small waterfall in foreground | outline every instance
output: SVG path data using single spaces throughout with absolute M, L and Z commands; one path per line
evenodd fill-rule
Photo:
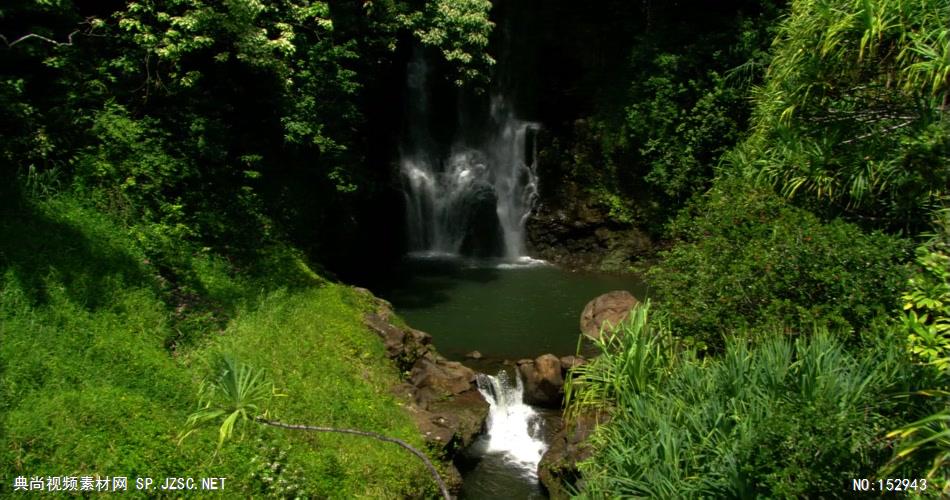
M 512 388 L 506 372 L 502 371 L 496 376 L 479 374 L 477 379 L 478 389 L 490 405 L 485 453 L 494 453 L 503 454 L 506 460 L 521 470 L 523 475 L 535 479 L 539 462 L 547 446 L 542 439 L 542 419 L 531 406 L 524 404 L 522 399 L 523 389 L 522 381 L 516 370 L 515 384 Z
M 427 84 L 428 66 L 418 50 L 409 65 L 407 79 L 410 106 L 408 116 L 410 123 L 407 140 L 400 154 L 400 168 L 405 189 L 410 250 L 419 253 L 459 255 L 475 238 L 482 247 L 494 242 L 500 236 L 489 232 L 501 233 L 502 257 L 512 261 L 525 256 L 524 227 L 538 196 L 536 166 L 536 141 L 537 124 L 517 119 L 508 102 L 500 96 L 491 97 L 487 129 L 478 140 L 455 139 L 447 154 L 441 154 L 428 129 L 429 102 Z M 486 212 L 494 209 L 494 228 L 486 226 L 484 222 Z

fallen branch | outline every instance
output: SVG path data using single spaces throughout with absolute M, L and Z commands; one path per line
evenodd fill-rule
M 437 483 L 445 500 L 451 500 L 451 496 L 446 485 L 439 474 L 437 470 L 425 454 L 402 440 L 367 431 L 295 424 L 289 424 L 278 421 L 268 420 L 261 417 L 254 419 L 260 423 L 275 427 L 296 430 L 350 434 L 370 437 L 382 441 L 394 443 L 404 448 L 414 454 L 423 461 L 433 478 Z

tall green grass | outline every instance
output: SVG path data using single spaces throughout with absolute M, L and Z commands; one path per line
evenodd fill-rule
M 215 475 L 234 476 L 246 473 L 247 450 L 236 449 L 218 463 L 210 464 L 203 449 L 208 439 L 190 449 L 178 449 L 173 438 L 195 400 L 192 376 L 163 348 L 172 321 L 143 255 L 135 250 L 122 230 L 105 217 L 68 198 L 57 198 L 6 206 L 0 222 L 0 426 L 3 430 L 0 451 L 0 493 L 10 491 L 15 476 L 78 476 L 99 474 L 105 476 Z
M 893 337 L 865 351 L 849 352 L 839 340 L 823 331 L 791 341 L 779 329 L 756 346 L 735 337 L 727 342 L 723 355 L 713 358 L 699 358 L 693 352 L 676 350 L 673 336 L 660 319 L 650 319 L 650 305 L 639 306 L 611 339 L 597 344 L 602 354 L 588 365 L 577 368 L 567 390 L 569 412 L 606 411 L 611 419 L 593 434 L 594 455 L 580 466 L 584 479 L 582 496 L 594 498 L 638 496 L 671 498 L 722 497 L 834 497 L 850 495 L 851 478 L 873 478 L 892 453 L 884 436 L 895 424 L 927 409 L 907 405 L 906 393 L 920 378 Z M 925 470 L 918 464 L 904 464 L 903 477 Z
M 608 410 L 613 407 L 624 407 L 632 402 L 632 398 L 655 389 L 658 382 L 662 380 L 664 372 L 671 368 L 673 342 L 666 329 L 653 327 L 648 319 L 651 305 L 648 301 L 632 310 L 628 318 L 617 327 L 615 335 L 608 332 L 591 342 L 600 356 L 593 364 L 580 366 L 574 370 L 575 376 L 566 380 L 565 397 L 568 418 L 574 418 L 582 412 Z

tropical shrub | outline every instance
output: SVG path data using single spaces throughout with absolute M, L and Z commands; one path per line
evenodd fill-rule
M 649 272 L 652 295 L 665 304 L 673 330 L 701 347 L 721 349 L 724 333 L 756 326 L 780 317 L 796 332 L 811 331 L 810 324 L 821 324 L 831 329 L 854 332 L 870 324 L 875 316 L 888 314 L 894 309 L 908 273 L 903 263 L 907 256 L 907 244 L 901 239 L 879 233 L 866 234 L 857 227 L 839 220 L 824 223 L 808 211 L 791 206 L 768 190 L 756 189 L 735 181 L 723 180 L 705 195 L 694 200 L 671 225 L 671 236 L 679 242 L 661 255 L 662 261 Z
M 950 400 L 950 288 L 947 283 L 950 278 L 950 258 L 948 254 L 948 240 L 947 211 L 941 211 L 937 220 L 937 231 L 927 243 L 917 248 L 917 261 L 918 267 L 908 283 L 908 291 L 903 295 L 904 303 L 903 322 L 910 352 L 914 361 L 921 362 L 939 373 L 936 388 L 918 392 L 910 397 L 934 398 L 939 404 L 940 410 L 892 431 L 887 437 L 896 438 L 896 451 L 891 461 L 881 473 L 887 475 L 898 465 L 909 458 L 924 459 L 928 465 L 925 476 L 943 490 L 945 496 L 950 493 L 950 412 L 947 408 Z
M 578 84 L 581 94 L 592 101 L 592 112 L 582 119 L 572 119 L 568 130 L 541 144 L 541 163 L 545 180 L 541 190 L 557 191 L 557 184 L 568 181 L 585 189 L 586 199 L 602 206 L 614 223 L 635 224 L 650 231 L 668 221 L 694 194 L 710 188 L 721 156 L 746 137 L 753 104 L 748 97 L 749 88 L 761 81 L 770 56 L 768 50 L 784 1 L 721 2 L 714 6 L 689 1 L 675 4 L 667 2 L 617 2 L 609 7 L 614 14 L 598 20 L 597 25 L 571 35 L 584 45 L 606 44 L 598 57 L 576 56 L 591 66 Z M 576 191 L 569 189 L 559 196 L 572 200 L 577 198 Z M 572 27 L 583 26 L 583 21 L 568 23 Z
M 936 235 L 929 243 L 916 248 L 916 271 L 908 282 L 908 289 L 903 296 L 904 322 L 907 329 L 910 350 L 918 360 L 935 365 L 940 370 L 950 370 L 950 257 L 948 253 L 949 245 L 945 238 Z M 946 217 L 949 212 L 944 211 L 942 216 Z
M 748 116 L 748 106 L 742 89 L 731 85 L 719 74 L 713 71 L 702 77 L 683 82 L 678 77 L 685 69 L 685 58 L 667 54 L 657 56 L 651 76 L 637 85 L 640 92 L 653 97 L 627 106 L 621 145 L 636 147 L 633 157 L 646 173 L 644 181 L 672 206 L 681 206 L 692 194 L 707 189 L 712 180 L 714 167 L 721 156 L 740 139 Z

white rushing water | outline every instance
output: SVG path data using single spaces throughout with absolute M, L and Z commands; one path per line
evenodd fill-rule
M 401 151 L 400 168 L 404 180 L 410 248 L 412 252 L 459 254 L 467 238 L 471 238 L 473 219 L 482 207 L 493 204 L 503 248 L 503 257 L 513 261 L 525 255 L 524 227 L 537 198 L 536 150 L 535 135 L 538 124 L 517 119 L 506 100 L 499 95 L 491 98 L 489 128 L 476 143 L 469 139 L 456 139 L 446 156 L 440 155 L 428 129 L 429 98 L 426 84 L 428 68 L 420 51 L 409 64 L 407 79 L 410 105 L 409 114 L 410 124 L 407 143 Z M 478 238 L 496 238 L 496 236 L 480 234 Z
M 489 403 L 490 407 L 487 423 L 488 429 L 483 452 L 489 454 L 502 454 L 509 463 L 520 470 L 523 476 L 533 479 L 537 477 L 537 466 L 547 446 L 542 439 L 542 420 L 532 407 L 522 402 L 523 386 L 516 369 L 515 383 L 512 387 L 505 370 L 494 376 L 478 374 L 478 389 Z

